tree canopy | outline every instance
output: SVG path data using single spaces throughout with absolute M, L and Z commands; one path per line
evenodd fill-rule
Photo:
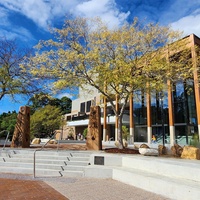
M 10 132 L 10 139 L 11 139 L 14 132 L 15 126 L 17 119 L 17 114 L 14 110 L 13 112 L 4 113 L 0 115 L 0 132 L 6 130 Z M 4 133 L 0 135 L 0 138 L 6 138 L 7 132 L 4 132 Z
M 42 92 L 37 94 L 36 94 L 29 99 L 28 104 L 29 105 L 31 109 L 31 113 L 33 113 L 40 108 L 42 108 L 48 105 L 54 106 L 60 108 L 60 109 L 63 115 L 64 114 L 69 113 L 71 110 L 71 103 L 72 103 L 71 99 L 65 96 L 60 99 L 51 97 L 50 95 Z
M 5 38 L 0 38 L 0 100 L 6 95 L 7 95 L 11 96 L 13 100 L 14 99 L 16 94 L 26 95 L 30 95 L 37 91 L 43 89 L 38 87 L 37 80 L 33 78 L 31 74 L 27 71 L 22 70 L 20 66 L 21 63 L 25 64 L 25 58 L 29 57 L 31 53 L 30 49 L 21 49 L 15 40 L 8 40 Z
M 35 111 L 35 112 L 31 117 L 30 130 L 31 128 L 31 138 L 35 137 L 33 136 L 42 137 L 48 137 L 52 136 L 55 130 L 60 128 L 63 122 L 62 118 L 62 114 L 60 108 L 54 106 L 48 105 L 46 106 Z
M 113 110 L 116 116 L 119 120 L 119 136 L 118 140 L 122 143 L 122 116 L 130 95 L 135 91 L 140 90 L 149 92 L 154 91 L 162 91 L 166 86 L 167 79 L 173 82 L 178 79 L 187 79 L 192 73 L 190 62 L 179 62 L 184 60 L 186 53 L 188 56 L 188 51 L 183 51 L 185 40 L 181 40 L 177 43 L 172 43 L 180 39 L 180 33 L 172 30 L 168 27 L 161 26 L 158 24 L 143 24 L 136 19 L 130 24 L 125 24 L 119 28 L 109 29 L 107 25 L 97 18 L 95 19 L 77 18 L 75 19 L 66 20 L 61 30 L 56 28 L 51 31 L 56 36 L 54 40 L 41 41 L 36 47 L 37 51 L 34 57 L 29 60 L 29 68 L 26 64 L 26 66 L 34 76 L 51 80 L 52 89 L 59 90 L 76 86 L 84 88 L 85 85 L 89 85 L 95 88 L 106 97 L 107 101 L 111 104 Z M 118 112 L 115 106 L 115 100 L 112 96 L 116 94 L 122 109 Z M 178 60 L 172 56 L 175 52 L 179 52 Z

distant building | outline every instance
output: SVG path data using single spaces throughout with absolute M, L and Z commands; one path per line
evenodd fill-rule
M 131 136 L 134 142 L 151 143 L 152 135 L 154 135 L 159 143 L 166 142 L 164 143 L 172 145 L 175 143 L 182 144 L 180 145 L 190 144 L 190 139 L 196 134 L 200 136 L 200 92 L 198 76 L 196 71 L 192 80 L 189 80 L 184 83 L 182 81 L 178 81 L 174 86 L 173 90 L 168 89 L 161 94 L 161 93 L 149 95 L 144 95 L 141 91 L 138 95 L 141 97 L 139 101 L 133 100 L 133 112 L 130 112 L 130 105 L 132 104 L 127 105 L 123 119 L 123 124 L 130 128 Z M 117 140 L 117 136 L 115 124 L 115 116 L 109 104 L 105 107 L 103 103 L 103 98 L 101 94 L 99 94 L 97 90 L 93 88 L 90 88 L 90 93 L 83 91 L 85 90 L 80 89 L 78 99 L 72 101 L 72 109 L 70 114 L 66 114 L 67 124 L 68 127 L 73 127 L 76 133 L 83 133 L 84 128 L 87 128 L 90 109 L 90 106 L 96 105 L 100 105 L 102 114 L 101 119 L 103 140 L 107 141 L 113 138 L 113 140 Z M 188 46 L 191 50 L 191 57 L 195 63 L 196 58 L 195 45 L 200 46 L 200 38 L 192 34 L 182 39 L 188 40 Z M 190 93 L 185 90 L 186 86 L 192 89 Z M 105 121 L 103 115 L 105 108 L 107 116 Z

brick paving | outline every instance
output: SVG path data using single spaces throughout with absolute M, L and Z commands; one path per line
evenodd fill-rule
M 164 197 L 129 185 L 110 179 L 83 178 L 79 178 L 69 177 L 70 178 L 62 177 L 47 178 L 43 177 L 34 179 L 30 176 L 15 174 L 6 174 L 0 173 L 0 200 L 27 200 L 31 199 L 44 200 L 169 200 L 169 198 Z
M 65 197 L 57 191 L 44 182 L 43 181 L 23 180 L 1 178 L 0 181 L 0 200 L 67 200 L 67 198 Z

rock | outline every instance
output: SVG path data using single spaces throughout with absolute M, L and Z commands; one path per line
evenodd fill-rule
M 181 155 L 181 158 L 189 159 L 193 159 L 200 160 L 200 149 L 192 146 L 184 146 L 183 151 Z
M 53 139 L 48 142 L 50 144 L 57 144 L 57 140 Z
M 143 148 L 139 148 L 139 153 L 146 156 L 158 156 L 159 154 L 158 155 L 158 150 L 157 149 Z
M 137 149 L 137 151 L 140 147 L 140 145 L 136 144 L 134 144 L 134 149 Z
M 126 149 L 128 147 L 128 143 L 124 138 L 123 140 L 123 145 Z M 121 147 L 120 146 L 120 145 L 119 141 L 115 141 L 115 143 L 114 143 L 117 148 Z
M 146 144 L 141 144 L 139 148 L 151 148 Z
M 167 150 L 165 146 L 161 145 L 158 145 L 158 151 L 159 155 L 166 155 L 167 154 Z
M 39 138 L 34 138 L 31 143 L 32 144 L 40 144 L 41 143 L 41 139 Z
M 128 143 L 124 138 L 123 140 L 123 145 L 126 149 L 128 147 Z
M 183 153 L 183 148 L 179 145 L 177 144 L 173 144 L 175 145 L 171 147 L 172 155 L 175 157 L 181 157 L 182 151 Z

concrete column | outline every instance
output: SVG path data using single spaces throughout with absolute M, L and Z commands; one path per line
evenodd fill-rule
M 167 83 L 168 85 L 168 105 L 169 119 L 169 123 L 170 139 L 170 146 L 173 146 L 175 143 L 175 133 L 174 118 L 173 105 L 172 96 L 172 92 L 171 83 L 168 79 Z
M 152 136 L 152 127 L 147 127 L 147 139 L 149 146 L 151 144 Z
M 133 96 L 131 93 L 129 100 L 129 106 L 130 120 L 130 143 L 133 144 L 134 142 L 134 124 L 133 109 Z
M 169 126 L 170 136 L 170 147 L 174 145 L 176 143 L 175 138 L 175 126 Z
M 148 144 L 151 144 L 152 136 L 152 126 L 151 111 L 151 97 L 149 93 L 147 93 L 147 140 Z
M 103 131 L 103 141 L 105 142 L 106 141 L 107 127 L 107 104 L 106 97 L 104 97 L 104 116 Z
M 118 123 L 119 125 L 118 121 L 118 117 L 116 115 L 115 124 L 115 141 L 119 140 L 118 139 Z M 118 95 L 116 95 L 116 102 L 115 109 L 116 107 L 116 112 L 119 113 L 119 102 Z

